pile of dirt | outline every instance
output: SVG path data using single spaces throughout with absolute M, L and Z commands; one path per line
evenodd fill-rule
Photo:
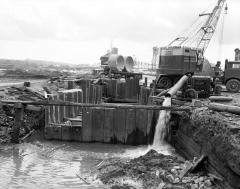
M 164 155 L 158 153 L 154 150 L 150 150 L 149 152 L 144 155 L 134 159 L 129 160 L 119 159 L 111 159 L 107 161 L 100 166 L 97 171 L 97 178 L 101 180 L 104 184 L 109 185 L 113 188 L 151 188 L 168 189 L 172 188 L 179 189 L 196 189 L 200 188 L 205 189 L 212 189 L 217 188 L 212 182 L 213 178 L 207 175 L 203 168 L 199 173 L 192 173 L 188 172 L 189 168 L 194 164 L 194 161 L 185 161 L 177 156 Z

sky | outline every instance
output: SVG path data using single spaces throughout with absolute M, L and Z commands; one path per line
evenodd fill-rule
M 187 28 L 189 28 L 192 22 L 197 18 L 199 13 L 212 8 L 218 0 L 113 0 L 0 0 L 0 58 L 17 59 L 33 59 L 64 62 L 72 64 L 94 64 L 100 62 L 99 58 L 107 52 L 111 45 L 115 46 L 119 48 L 119 53 L 123 55 L 135 55 L 138 61 L 151 62 L 152 58 L 152 46 L 166 46 L 175 38 Z M 206 57 L 212 62 L 216 62 L 217 60 L 234 59 L 234 48 L 240 48 L 240 39 L 239 35 L 240 31 L 240 0 L 228 0 L 228 13 L 225 17 L 223 31 L 223 38 L 222 45 L 219 44 L 221 27 L 218 28 L 205 54 Z

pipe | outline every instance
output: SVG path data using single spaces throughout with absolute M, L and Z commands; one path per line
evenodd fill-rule
M 184 84 L 188 79 L 190 76 L 191 78 L 191 74 L 185 74 L 187 75 L 183 75 L 179 81 L 171 88 L 169 90 L 166 94 L 165 97 L 171 97 L 177 93 L 177 91 L 179 91 Z

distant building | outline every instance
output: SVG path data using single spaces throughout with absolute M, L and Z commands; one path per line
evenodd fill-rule
M 240 61 L 240 49 L 238 48 L 236 48 L 235 51 L 235 61 Z

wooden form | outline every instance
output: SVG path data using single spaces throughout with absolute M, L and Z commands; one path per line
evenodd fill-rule
M 0 100 L 1 103 L 12 104 L 18 103 L 25 104 L 38 105 L 49 106 L 53 105 L 58 106 L 78 106 L 82 108 L 91 107 L 113 108 L 132 109 L 139 109 L 158 110 L 163 110 L 180 111 L 184 111 L 188 112 L 192 110 L 191 109 L 189 106 L 175 107 L 167 107 L 155 105 L 139 105 L 121 104 L 113 104 L 109 103 L 95 104 L 77 103 L 72 102 L 56 101 L 26 101 L 4 100 Z
M 104 92 L 104 96 L 108 98 L 111 97 L 111 98 L 126 99 L 132 99 L 137 100 L 139 96 L 140 93 L 139 80 L 138 78 L 127 78 L 123 81 L 122 81 L 118 79 L 108 79 L 104 80 L 105 86 Z
M 117 143 L 124 144 L 134 145 L 147 144 L 149 140 L 149 136 L 153 136 L 152 130 L 153 131 L 152 127 L 155 127 L 152 120 L 153 119 L 153 110 L 141 109 L 133 109 L 111 108 L 94 107 L 92 108 L 84 108 L 83 111 L 82 123 L 82 127 L 74 127 L 70 125 L 64 124 L 50 124 L 45 130 L 45 135 L 46 139 L 53 139 L 74 141 L 87 142 Z M 76 129 L 78 130 L 76 133 Z

